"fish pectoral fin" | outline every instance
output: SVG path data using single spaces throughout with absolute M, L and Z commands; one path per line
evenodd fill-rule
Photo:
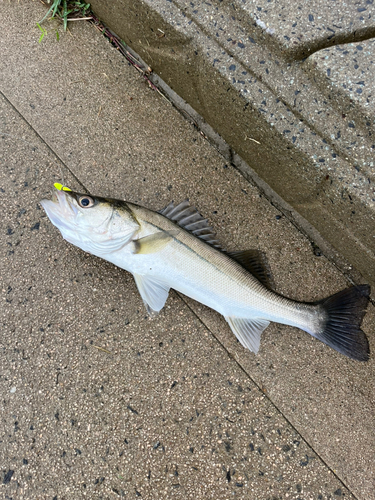
M 264 330 L 269 324 L 270 322 L 266 320 L 258 318 L 225 317 L 225 318 L 232 330 L 242 345 L 247 348 L 251 351 L 257 354 L 260 346 L 260 341 L 261 335 Z
M 160 231 L 156 233 L 147 236 L 134 241 L 135 247 L 135 254 L 148 254 L 155 253 L 163 248 L 172 241 L 174 237 L 179 233 L 179 230 L 172 230 L 174 231 L 164 232 Z
M 157 314 L 164 306 L 169 294 L 170 287 L 161 281 L 156 278 L 143 275 L 133 274 L 138 290 L 142 298 L 148 312 L 152 316 Z

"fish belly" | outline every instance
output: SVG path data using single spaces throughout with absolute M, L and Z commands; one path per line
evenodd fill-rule
M 258 318 L 299 327 L 305 330 L 309 329 L 309 312 L 298 303 L 282 297 L 268 289 L 249 275 L 248 283 L 240 282 L 233 276 L 183 247 L 177 249 L 170 245 L 170 247 L 154 254 L 144 255 L 135 255 L 130 252 L 106 258 L 116 265 L 134 274 L 153 277 L 179 292 L 215 310 L 226 317 Z

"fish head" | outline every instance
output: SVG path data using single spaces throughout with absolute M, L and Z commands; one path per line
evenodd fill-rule
M 64 239 L 90 253 L 101 256 L 110 253 L 119 249 L 129 242 L 134 233 L 139 229 L 139 225 L 125 202 L 118 200 L 103 198 L 75 192 L 57 182 L 51 200 L 43 199 L 41 204 L 50 220 L 60 231 Z

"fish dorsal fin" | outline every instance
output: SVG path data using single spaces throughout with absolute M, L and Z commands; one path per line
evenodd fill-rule
M 155 315 L 163 308 L 168 297 L 170 287 L 164 283 L 153 277 L 142 275 L 137 274 L 133 274 L 138 290 L 142 298 L 148 312 L 151 316 Z
M 260 341 L 261 335 L 264 330 L 269 324 L 270 322 L 266 320 L 258 318 L 249 318 L 229 317 L 225 317 L 226 320 L 234 333 L 242 345 L 247 348 L 251 351 L 257 354 L 260 346 Z
M 265 286 L 271 289 L 273 288 L 273 282 L 267 259 L 265 255 L 262 251 L 255 249 L 250 249 L 250 250 L 230 252 L 227 253 L 230 257 L 237 261 L 243 267 L 247 270 Z
M 221 244 L 219 243 L 213 230 L 209 225 L 207 219 L 204 219 L 199 213 L 196 208 L 191 206 L 188 200 L 185 200 L 175 206 L 173 202 L 172 202 L 159 212 L 166 217 L 194 235 L 202 239 L 207 243 L 216 248 L 222 250 Z

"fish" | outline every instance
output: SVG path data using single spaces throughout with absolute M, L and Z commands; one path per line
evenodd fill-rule
M 66 241 L 131 273 L 148 312 L 152 316 L 156 315 L 165 305 L 171 288 L 213 309 L 222 315 L 241 344 L 255 354 L 259 351 L 262 333 L 271 322 L 297 327 L 344 355 L 359 361 L 368 361 L 370 354 L 369 341 L 360 327 L 369 301 L 370 285 L 363 284 L 342 290 L 327 298 L 313 302 L 299 302 L 274 292 L 267 262 L 263 253 L 257 249 L 232 252 L 224 251 L 207 220 L 186 200 L 176 205 L 172 202 L 158 213 L 131 202 L 76 192 L 56 182 L 52 200 L 43 199 L 41 204 L 52 224 L 57 227 Z

